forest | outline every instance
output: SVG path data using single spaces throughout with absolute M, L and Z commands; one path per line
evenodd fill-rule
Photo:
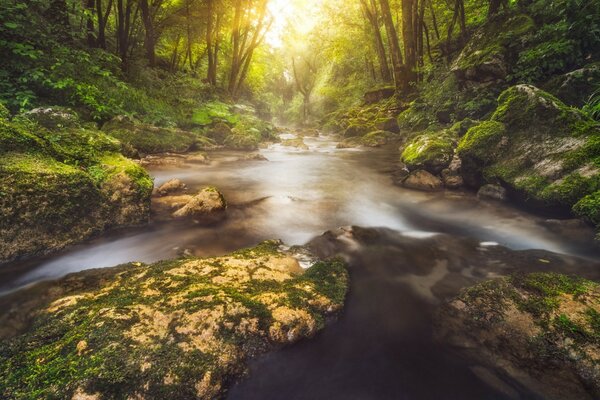
M 0 0 L 0 399 L 73 399 L 524 399 L 577 400 L 600 398 L 600 0 Z

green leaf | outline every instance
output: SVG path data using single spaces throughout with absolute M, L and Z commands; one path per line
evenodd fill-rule
M 20 26 L 16 23 L 12 22 L 6 22 L 5 21 L 4 26 L 10 29 L 15 29 L 19 27 Z

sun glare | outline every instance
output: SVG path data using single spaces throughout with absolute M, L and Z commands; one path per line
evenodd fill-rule
M 274 19 L 272 26 L 266 37 L 266 41 L 271 47 L 280 48 L 284 45 L 284 37 L 289 27 L 299 34 L 303 34 L 308 32 L 314 27 L 317 22 L 319 17 L 319 13 L 323 0 L 310 0 L 306 1 L 294 0 L 270 0 L 268 7 L 270 12 Z

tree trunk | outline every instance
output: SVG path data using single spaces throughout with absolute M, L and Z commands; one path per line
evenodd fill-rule
M 139 5 L 141 11 L 145 34 L 144 41 L 144 45 L 147 59 L 150 67 L 154 67 L 156 58 L 155 51 L 155 34 L 153 18 L 152 12 L 149 5 L 148 0 L 140 0 Z
M 408 83 L 406 77 L 402 54 L 400 49 L 398 35 L 393 20 L 388 0 L 379 0 L 381 8 L 382 15 L 388 38 L 388 47 L 389 45 L 392 60 L 395 85 L 397 91 L 406 91 L 408 88 Z
M 94 20 L 93 16 L 95 7 L 95 0 L 86 0 L 86 10 L 88 14 L 86 24 L 86 31 L 87 41 L 88 47 L 96 47 L 97 45 L 95 33 Z
M 368 0 L 369 4 L 366 0 L 360 0 L 366 17 L 370 24 L 374 39 L 375 39 L 375 47 L 380 68 L 381 79 L 385 82 L 390 82 L 392 79 L 392 75 L 389 68 L 387 56 L 382 36 L 380 31 L 379 14 L 376 1 L 374 0 Z
M 416 67 L 417 63 L 414 24 L 413 20 L 414 14 L 414 0 L 402 0 L 402 21 L 403 41 L 405 53 L 406 69 L 408 84 L 416 81 Z

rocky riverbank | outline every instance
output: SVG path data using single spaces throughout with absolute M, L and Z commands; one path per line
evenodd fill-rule
M 270 241 L 253 248 L 239 251 L 227 256 L 207 259 L 186 258 L 149 265 L 134 263 L 110 269 L 96 270 L 71 275 L 57 282 L 45 283 L 1 299 L 8 308 L 1 318 L 0 391 L 3 398 L 35 399 L 51 397 L 69 399 L 119 397 L 132 397 L 149 399 L 172 398 L 196 398 L 209 399 L 222 397 L 234 377 L 244 372 L 246 362 L 258 354 L 312 336 L 325 325 L 326 319 L 341 309 L 348 286 L 348 277 L 343 260 L 317 260 L 304 248 L 287 248 L 277 241 Z M 308 267 L 305 271 L 301 268 L 299 260 Z

